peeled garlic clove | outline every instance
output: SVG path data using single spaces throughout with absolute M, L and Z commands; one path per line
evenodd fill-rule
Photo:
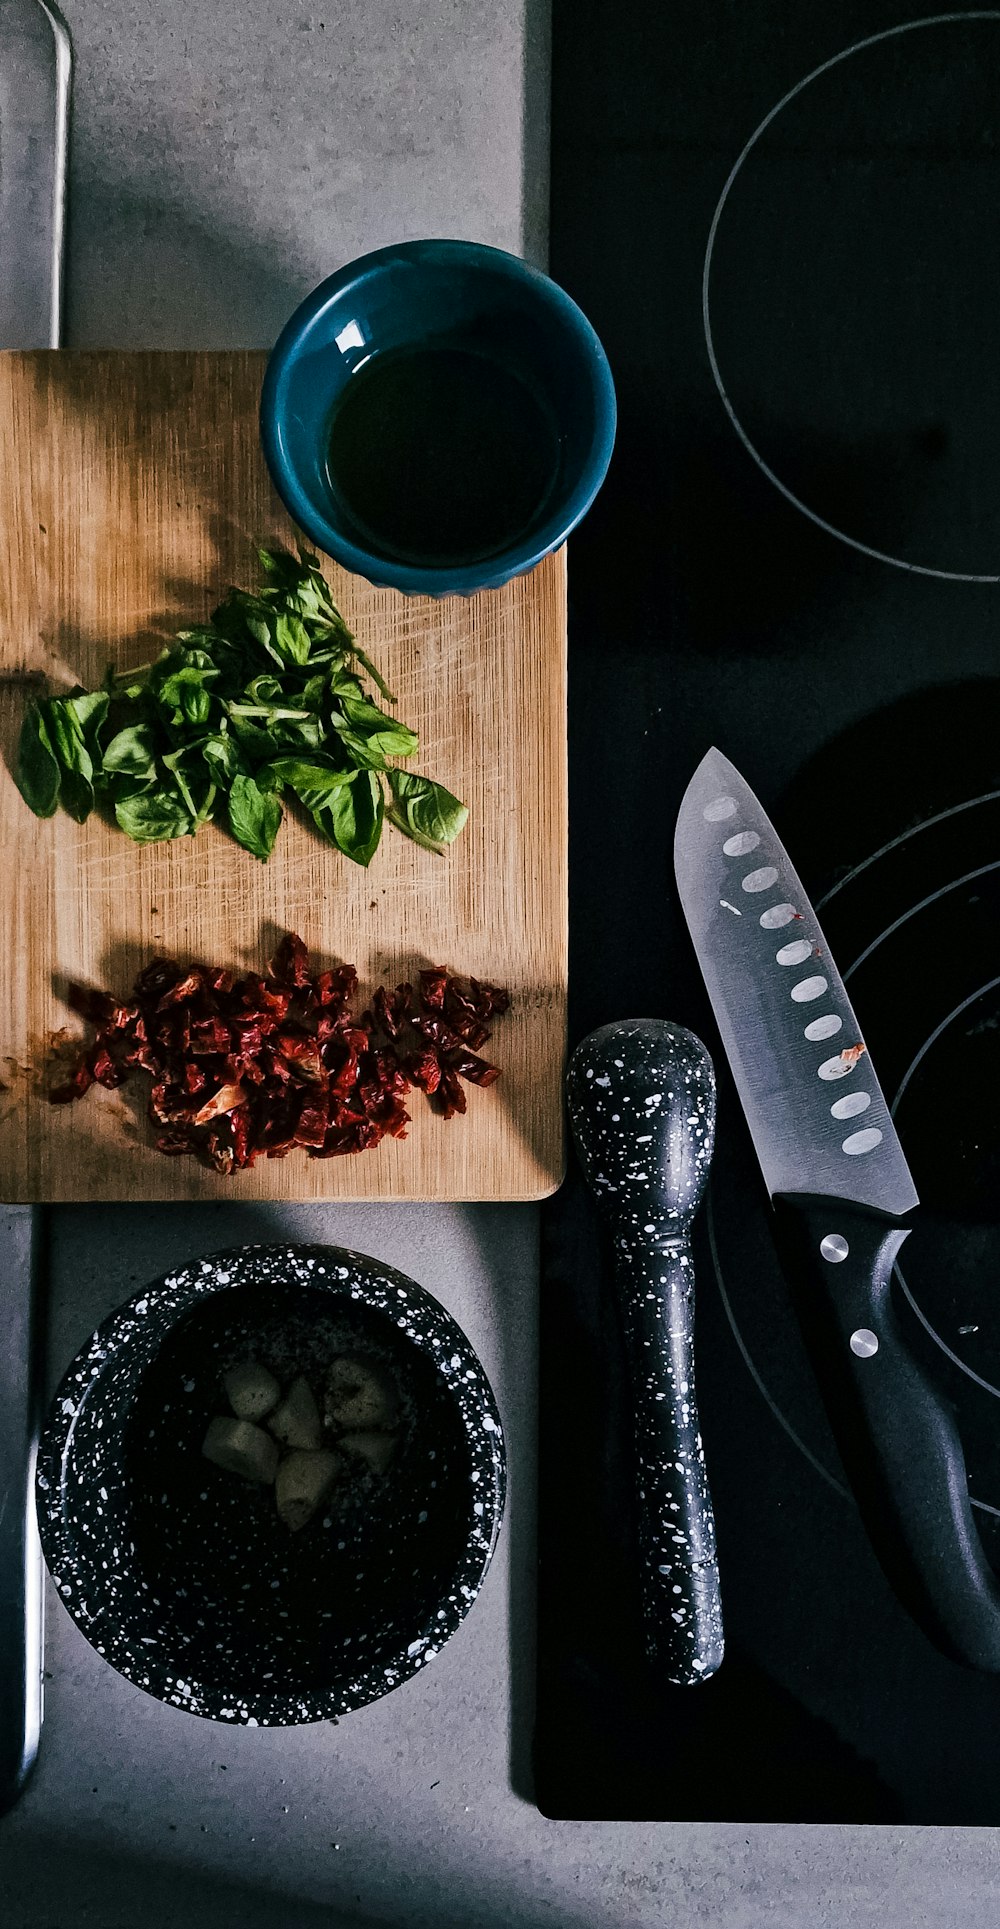
M 398 1411 L 398 1398 L 389 1376 L 372 1363 L 346 1354 L 334 1360 L 328 1370 L 325 1406 L 326 1420 L 335 1428 L 356 1431 L 388 1431 L 395 1425 Z
M 266 1432 L 245 1420 L 218 1416 L 210 1421 L 202 1447 L 202 1455 L 224 1470 L 241 1476 L 246 1480 L 266 1484 L 273 1483 L 278 1469 L 280 1456 L 275 1442 Z
M 279 1383 L 269 1370 L 254 1360 L 234 1365 L 223 1377 L 223 1386 L 231 1407 L 238 1418 L 253 1422 L 263 1419 L 279 1402 L 281 1391 Z
M 378 1475 L 384 1474 L 397 1446 L 395 1436 L 385 1432 L 359 1431 L 342 1435 L 338 1443 L 345 1451 L 359 1458 Z
M 276 1499 L 279 1518 L 294 1532 L 306 1524 L 329 1494 L 342 1472 L 343 1462 L 340 1454 L 327 1450 L 293 1450 L 281 1462 L 276 1477 Z
M 322 1426 L 319 1408 L 308 1382 L 301 1375 L 290 1386 L 284 1398 L 268 1418 L 268 1428 L 279 1442 L 290 1449 L 315 1450 L 321 1446 Z

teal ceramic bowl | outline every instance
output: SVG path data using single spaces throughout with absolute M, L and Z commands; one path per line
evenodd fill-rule
M 581 310 L 552 280 L 514 256 L 487 246 L 450 240 L 423 240 L 385 248 L 345 266 L 311 293 L 286 323 L 268 362 L 261 398 L 261 438 L 271 477 L 292 518 L 318 549 L 377 586 L 433 596 L 465 595 L 504 584 L 558 548 L 587 512 L 605 477 L 615 439 L 616 407 L 612 377 L 601 343 Z M 513 455 L 504 445 L 507 396 L 522 396 L 543 433 L 546 452 L 543 480 L 523 522 L 497 545 L 444 554 L 433 538 L 434 458 L 428 456 L 426 525 L 432 537 L 420 551 L 404 551 L 358 511 L 339 481 L 330 447 L 334 426 L 359 391 L 349 385 L 370 377 L 379 359 L 436 349 L 475 367 L 486 386 L 483 431 L 469 483 L 481 482 Z M 391 413 L 380 428 L 379 458 L 389 465 L 394 459 Z

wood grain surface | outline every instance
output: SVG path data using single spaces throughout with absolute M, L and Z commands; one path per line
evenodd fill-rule
M 328 565 L 335 596 L 357 637 L 385 674 L 422 746 L 411 766 L 435 776 L 470 804 L 470 825 L 443 860 L 389 830 L 367 872 L 328 848 L 303 824 L 286 817 L 271 862 L 261 865 L 213 825 L 178 843 L 138 848 L 95 813 L 82 828 L 63 814 L 38 822 L 21 800 L 10 775 L 24 704 L 39 671 L 56 691 L 99 682 L 106 666 L 147 663 L 178 626 L 206 617 L 227 585 L 255 581 L 257 540 L 295 538 L 259 455 L 256 414 L 264 357 L 255 353 L 48 353 L 0 355 L 0 518 L 5 556 L 0 576 L 0 930 L 4 947 L 0 1034 L 0 1194 L 5 1201 L 263 1198 L 529 1199 L 548 1194 L 563 1171 L 562 1083 L 567 961 L 566 588 L 564 552 L 498 592 L 434 601 L 377 589 Z M 80 1030 L 60 996 L 69 977 L 126 993 L 138 968 L 156 952 L 259 970 L 284 928 L 296 929 L 322 962 L 353 961 L 365 986 L 402 979 L 429 962 L 509 985 L 515 1001 L 486 1050 L 503 1072 L 492 1090 L 470 1089 L 467 1117 L 445 1122 L 414 1092 L 409 1136 L 360 1155 L 321 1162 L 294 1154 L 225 1179 L 193 1161 L 157 1154 L 145 1116 L 146 1080 L 53 1108 L 42 1089 L 52 1033 Z

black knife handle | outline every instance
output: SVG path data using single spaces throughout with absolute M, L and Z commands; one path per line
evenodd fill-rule
M 963 1450 L 951 1405 L 910 1351 L 890 1294 L 892 1266 L 911 1227 L 894 1218 L 832 1198 L 788 1194 L 774 1200 L 779 1248 L 794 1293 L 835 1438 L 874 1551 L 898 1598 L 937 1647 L 952 1659 L 984 1671 L 1000 1673 L 1000 1584 L 985 1556 L 972 1518 Z
M 672 1682 L 687 1686 L 708 1679 L 722 1664 L 724 1641 L 714 1519 L 698 1416 L 694 1368 L 694 1269 L 690 1246 L 685 1238 L 664 1238 L 660 1227 L 639 1237 L 615 1237 L 616 1273 L 632 1388 L 636 1461 L 644 1643 L 649 1660 Z

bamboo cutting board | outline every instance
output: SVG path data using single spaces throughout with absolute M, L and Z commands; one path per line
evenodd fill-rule
M 256 409 L 265 358 L 257 353 L 45 353 L 0 355 L 0 734 L 0 929 L 5 949 L 0 1025 L 0 1196 L 7 1202 L 224 1198 L 529 1199 L 547 1195 L 563 1176 L 562 1082 L 567 964 L 566 589 L 564 555 L 547 559 L 527 578 L 471 599 L 408 599 L 328 567 L 336 601 L 399 698 L 398 714 L 421 736 L 413 767 L 435 776 L 470 805 L 470 824 L 444 860 L 388 830 L 369 870 L 362 871 L 286 815 L 271 862 L 261 865 L 214 825 L 173 844 L 138 848 L 94 814 L 82 828 L 63 814 L 38 822 L 20 798 L 10 773 L 32 673 L 45 672 L 55 690 L 97 685 L 109 660 L 119 667 L 147 662 L 177 628 L 206 617 L 227 585 L 254 583 L 258 540 L 295 540 L 259 453 Z M 365 988 L 399 981 L 430 962 L 510 986 L 515 1002 L 485 1049 L 503 1071 L 491 1090 L 468 1089 L 468 1115 L 445 1122 L 414 1092 L 409 1136 L 357 1156 L 321 1161 L 294 1154 L 225 1179 L 191 1160 L 157 1154 L 145 1117 L 146 1079 L 63 1108 L 47 1104 L 40 1075 L 53 1032 L 79 1028 L 59 996 L 70 976 L 123 994 L 154 953 L 260 970 L 283 929 L 296 929 L 322 963 L 354 962 Z

